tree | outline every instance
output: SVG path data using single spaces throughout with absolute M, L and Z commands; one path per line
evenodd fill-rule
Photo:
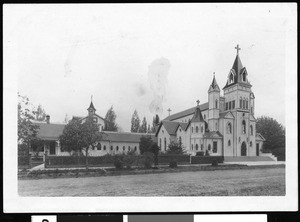
M 151 124 L 148 124 L 147 133 L 151 133 L 152 131 L 150 125 Z
M 113 106 L 111 106 L 111 107 L 107 112 L 105 118 L 105 130 L 108 131 L 117 131 L 118 129 L 118 127 L 115 121 L 116 121 L 116 115 L 114 109 L 113 111 Z
M 257 118 L 256 127 L 256 131 L 262 135 L 266 140 L 263 145 L 263 151 L 266 152 L 272 152 L 273 154 L 281 159 L 285 159 L 285 128 L 273 118 L 265 116 L 264 116 Z
M 35 113 L 35 119 L 39 121 L 45 121 L 46 119 L 46 115 L 45 111 L 40 104 L 39 106 L 38 104 L 38 107 Z
M 140 127 L 140 121 L 137 110 L 135 110 L 132 116 L 131 121 L 131 132 L 138 132 Z
M 157 116 L 157 113 L 155 117 L 153 117 L 152 128 L 151 129 L 154 134 L 156 130 L 156 126 L 159 124 L 160 120 L 158 114 Z
M 154 143 L 150 135 L 144 135 L 146 136 L 141 136 L 139 144 L 139 146 L 141 154 L 143 154 L 145 152 L 152 152 L 153 154 L 152 147 Z
M 98 142 L 102 139 L 102 135 L 99 130 L 99 126 L 95 123 L 91 117 L 88 117 L 84 123 L 82 123 L 78 120 L 76 119 L 72 119 L 65 127 L 63 131 L 63 133 L 59 138 L 60 141 L 63 148 L 63 150 L 65 150 L 69 152 L 75 151 L 75 152 L 80 155 L 83 151 L 85 153 L 86 161 L 86 168 L 88 168 L 88 150 L 96 147 Z
M 147 133 L 147 122 L 145 117 L 144 116 L 141 126 L 140 124 L 139 133 Z
M 21 96 L 18 92 L 18 144 L 23 144 L 27 147 L 27 151 L 29 152 L 29 148 L 31 141 L 37 139 L 37 135 L 39 127 L 39 126 L 34 124 L 32 121 L 35 117 L 35 112 L 31 106 L 33 105 L 29 102 L 29 99 L 25 96 Z
M 169 149 L 167 150 L 167 154 L 184 154 L 183 148 L 181 143 L 180 142 L 176 142 L 172 141 L 168 146 Z

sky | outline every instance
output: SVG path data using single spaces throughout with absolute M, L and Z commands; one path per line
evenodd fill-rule
M 220 88 L 224 87 L 236 55 L 235 47 L 239 43 L 241 60 L 248 72 L 248 78 L 255 96 L 255 116 L 271 116 L 285 126 L 286 113 L 287 67 L 287 55 L 290 45 L 286 39 L 289 32 L 296 33 L 296 30 L 289 30 L 290 16 L 296 14 L 295 8 L 285 4 L 86 4 L 75 5 L 30 4 L 26 5 L 6 5 L 4 9 L 4 74 L 8 76 L 21 95 L 27 96 L 36 107 L 40 104 L 51 117 L 51 122 L 63 122 L 67 113 L 69 119 L 73 116 L 86 116 L 92 95 L 97 114 L 103 117 L 112 105 L 117 117 L 116 121 L 123 131 L 129 131 L 131 116 L 136 108 L 141 119 L 145 116 L 150 125 L 154 115 L 158 114 L 162 120 L 169 115 L 167 109 L 172 109 L 171 114 L 193 107 L 198 99 L 203 103 L 208 101 L 208 88 L 212 81 L 214 72 Z

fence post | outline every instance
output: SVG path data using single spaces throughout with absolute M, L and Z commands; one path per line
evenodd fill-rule
M 30 169 L 32 164 L 31 163 L 31 154 L 28 154 L 28 159 L 29 167 Z

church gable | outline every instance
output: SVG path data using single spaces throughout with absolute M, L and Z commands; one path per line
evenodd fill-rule
M 220 119 L 234 119 L 234 118 L 233 114 L 229 111 L 229 112 L 220 113 Z
M 255 118 L 251 113 L 249 117 L 250 121 L 254 121 L 255 123 L 256 119 Z
M 256 136 L 256 141 L 265 141 L 265 138 L 259 133 L 257 133 Z

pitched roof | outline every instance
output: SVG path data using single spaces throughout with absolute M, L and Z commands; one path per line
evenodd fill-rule
M 150 136 L 154 142 L 157 142 L 157 137 L 156 139 L 155 134 L 138 133 L 124 132 L 117 132 L 107 131 L 103 131 L 103 136 L 101 141 L 120 142 L 128 142 L 139 143 L 142 136 Z
M 164 126 L 168 133 L 168 134 L 173 135 L 176 133 L 177 126 L 179 125 L 179 122 L 167 121 L 162 121 L 162 125 Z
M 229 114 L 230 113 L 233 117 L 234 119 L 234 117 L 230 111 L 226 111 L 228 112 L 223 112 L 219 114 L 219 118 L 225 118 L 227 114 Z
M 95 106 L 94 108 L 93 102 L 91 102 L 89 108 L 86 110 L 92 109 L 96 111 Z
M 234 71 L 237 77 L 238 74 L 240 74 L 241 70 L 244 68 L 242 64 L 238 53 L 233 64 L 232 68 Z
M 205 132 L 204 135 L 205 138 L 221 138 L 224 136 L 218 131 L 211 131 L 209 132 Z
M 197 106 L 195 112 L 194 116 L 192 117 L 191 122 L 204 122 L 204 121 L 203 117 L 201 113 L 200 106 Z
M 164 120 L 172 121 L 186 116 L 191 115 L 195 113 L 195 108 L 197 107 L 192 107 L 192 108 L 176 113 L 165 118 Z M 200 105 L 200 108 L 202 111 L 208 109 L 208 102 L 206 103 L 204 103 Z
M 213 80 L 209 88 L 209 90 L 215 90 L 220 91 L 220 89 L 216 81 L 215 76 L 214 74 Z
M 259 141 L 265 141 L 265 139 L 260 133 L 256 133 L 256 140 Z
M 39 126 L 37 137 L 44 140 L 58 140 L 59 136 L 62 135 L 65 124 L 55 124 L 49 123 L 51 124 L 43 123 L 34 123 Z
M 190 121 L 188 123 L 182 122 L 178 122 L 178 124 L 175 130 L 175 134 L 177 130 L 178 130 L 179 126 L 185 131 L 187 126 L 188 126 L 188 125 Z

